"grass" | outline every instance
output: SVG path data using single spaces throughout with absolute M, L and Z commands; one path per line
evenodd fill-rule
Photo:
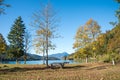
M 62 70 L 61 68 L 59 69 L 55 68 L 57 69 L 46 68 L 45 65 L 16 65 L 4 64 L 0 64 L 0 80 L 120 80 L 120 65 L 113 66 L 109 64 L 97 63 L 92 63 L 87 64 L 71 64 L 65 65 L 65 66 Z

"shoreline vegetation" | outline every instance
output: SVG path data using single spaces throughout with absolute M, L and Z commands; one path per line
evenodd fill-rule
M 0 64 L 0 80 L 120 80 L 120 64 L 118 64 L 115 66 L 112 65 L 108 63 L 88 63 L 84 64 L 80 63 L 82 64 L 66 64 L 64 68 L 56 68 L 54 69 L 48 68 L 44 65 L 37 65 L 21 64 Z

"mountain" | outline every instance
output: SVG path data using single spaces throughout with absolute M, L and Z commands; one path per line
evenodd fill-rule
M 42 58 L 43 57 L 35 54 L 32 54 L 28 53 L 27 55 L 27 59 L 30 60 L 41 60 Z
M 27 53 L 26 56 L 27 54 L 27 60 L 43 60 L 43 56 L 41 56 L 34 54 Z M 5 57 L 4 56 L 3 61 L 15 61 L 17 59 L 15 58 L 11 58 L 9 59 Z M 54 57 L 50 56 L 49 58 L 48 56 L 48 60 L 61 60 L 58 58 Z M 24 60 L 24 56 L 23 56 L 20 58 L 18 59 L 22 61 Z
M 28 58 L 28 60 L 42 60 L 43 58 L 43 56 L 41 56 L 34 54 L 27 54 Z M 54 57 L 50 56 L 49 55 L 48 60 L 59 60 L 59 58 Z
M 66 52 L 62 52 L 64 53 L 58 53 L 49 55 L 49 57 L 54 57 L 60 59 L 61 59 L 66 56 L 66 58 L 69 54 Z

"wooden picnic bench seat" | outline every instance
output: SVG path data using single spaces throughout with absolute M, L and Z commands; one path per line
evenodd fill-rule
M 55 62 L 50 64 L 51 68 L 58 68 L 56 67 L 64 68 L 64 67 L 65 64 L 69 64 L 69 62 Z

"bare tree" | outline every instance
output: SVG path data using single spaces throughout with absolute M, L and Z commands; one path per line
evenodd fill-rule
M 24 61 L 25 61 L 24 64 L 26 64 L 27 54 L 28 53 L 31 46 L 31 36 L 29 31 L 27 30 L 26 29 L 24 36 L 24 44 L 25 42 L 24 46 L 25 44 L 24 48 L 25 48 Z
M 44 6 L 41 7 L 43 8 L 39 11 L 34 13 L 33 15 L 34 21 L 32 25 L 33 27 L 34 25 L 37 29 L 36 31 L 37 35 L 36 38 L 36 42 L 35 42 L 37 46 L 35 47 L 39 47 L 35 49 L 39 50 L 38 49 L 43 51 L 43 54 L 46 53 L 46 64 L 48 68 L 48 50 L 56 48 L 55 47 L 52 43 L 52 39 L 56 38 L 57 37 L 59 36 L 55 34 L 57 33 L 55 33 L 57 28 L 56 28 L 58 25 L 57 21 L 58 23 L 58 21 L 56 17 L 56 14 L 53 9 L 50 3 L 48 3 Z

